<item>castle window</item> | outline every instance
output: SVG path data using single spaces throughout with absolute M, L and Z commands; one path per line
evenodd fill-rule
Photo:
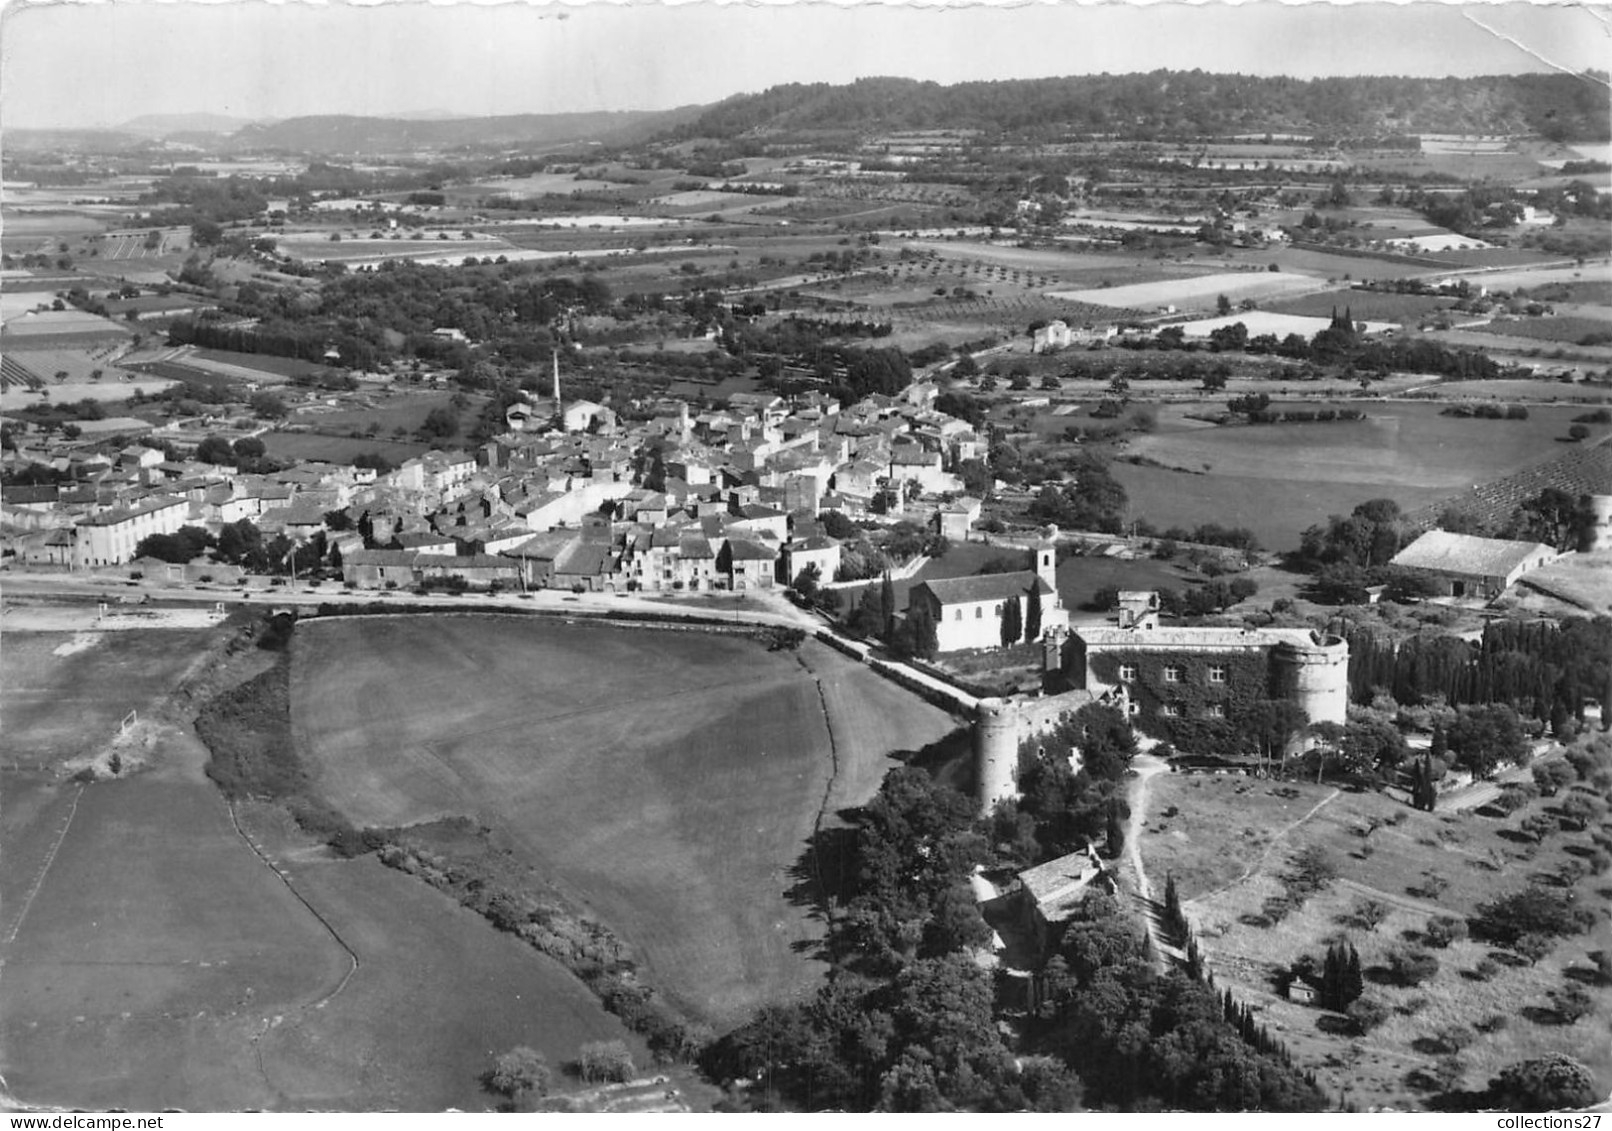
M 1208 717 L 1213 718 L 1225 718 L 1225 709 L 1224 704 L 1216 702 L 1208 705 L 1207 710 Z
M 1223 665 L 1213 665 L 1209 667 L 1208 677 L 1210 683 L 1224 684 L 1227 680 L 1227 668 Z
M 1138 674 L 1137 669 L 1134 665 L 1124 664 L 1119 666 L 1119 680 L 1126 683 L 1133 682 L 1137 679 Z
M 959 620 L 959 621 L 963 619 L 963 612 L 960 608 L 955 611 L 954 620 Z
M 1131 716 L 1139 716 L 1141 712 L 1141 704 L 1133 700 L 1127 703 L 1127 714 Z
M 1181 713 L 1180 707 L 1176 704 L 1172 703 L 1167 703 L 1160 706 L 1160 714 L 1166 717 L 1179 717 Z
M 983 619 L 983 606 L 976 607 L 976 619 Z
M 1182 682 L 1183 670 L 1180 666 L 1172 665 L 1167 665 L 1164 669 L 1164 681 L 1167 683 L 1177 683 Z

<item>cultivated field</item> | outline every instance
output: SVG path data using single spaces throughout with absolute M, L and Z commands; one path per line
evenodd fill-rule
M 1577 411 L 1570 407 L 1533 407 L 1527 420 L 1462 419 L 1441 415 L 1444 405 L 1360 402 L 1342 406 L 1365 409 L 1367 420 L 1344 423 L 1172 428 L 1170 418 L 1180 409 L 1161 410 L 1159 432 L 1130 440 L 1127 451 L 1154 459 L 1167 466 L 1214 474 L 1291 481 L 1319 480 L 1342 483 L 1458 489 L 1487 478 L 1493 478 L 1559 454 L 1558 440 Z M 1286 406 L 1278 401 L 1271 407 L 1318 408 L 1316 403 Z
M 238 830 L 218 789 L 202 775 L 207 753 L 191 732 L 157 707 L 215 635 L 177 629 L 110 632 L 5 632 L 1 689 L 7 744 L 1 763 L 0 867 L 0 1070 L 12 1095 L 24 1102 L 96 1108 L 477 1110 L 490 1104 L 477 1079 L 491 1053 L 524 1043 L 541 1049 L 557 1067 L 584 1041 L 623 1038 L 643 1052 L 568 972 L 422 884 L 369 858 L 340 861 L 292 830 L 281 811 L 246 805 L 241 827 L 286 873 L 277 877 Z M 144 770 L 84 785 L 59 775 L 58 764 L 109 738 L 121 713 L 133 705 L 142 711 Z
M 743 637 L 542 623 L 519 618 L 403 617 L 304 625 L 298 634 L 292 710 L 299 746 L 316 767 L 320 791 L 359 825 L 405 825 L 448 815 L 467 815 L 506 834 L 542 877 L 621 934 L 671 999 L 712 1020 L 732 1021 L 762 1002 L 788 996 L 812 983 L 819 969 L 796 951 L 819 930 L 805 909 L 785 900 L 789 870 L 804 849 L 839 759 L 870 781 L 893 749 L 916 749 L 952 730 L 950 717 L 814 643 L 802 650 L 815 678 L 791 655 L 770 653 Z
M 1414 324 L 1426 316 L 1448 308 L 1455 300 L 1436 295 L 1395 294 L 1388 292 L 1346 290 L 1327 292 L 1282 300 L 1268 304 L 1267 309 L 1279 313 L 1329 318 L 1333 309 L 1343 312 L 1346 307 L 1354 320 L 1372 320 L 1402 324 Z
M 1252 530 L 1266 549 L 1295 549 L 1304 529 L 1325 521 L 1329 514 L 1347 514 L 1356 505 L 1371 498 L 1392 497 L 1407 509 L 1436 502 L 1450 494 L 1448 490 L 1404 485 L 1370 485 L 1313 478 L 1278 480 L 1263 475 L 1197 474 L 1115 462 L 1111 472 L 1127 491 L 1129 517 L 1148 520 L 1162 528 L 1179 525 L 1189 529 L 1208 521 Z
M 1604 920 L 1596 932 L 1563 940 L 1539 964 L 1503 963 L 1487 981 L 1472 973 L 1491 948 L 1466 938 L 1434 951 L 1440 969 L 1430 981 L 1415 989 L 1395 985 L 1384 964 L 1391 948 L 1417 938 L 1434 915 L 1466 916 L 1482 903 L 1564 863 L 1569 833 L 1560 833 L 1535 850 L 1501 834 L 1527 814 L 1555 803 L 1537 800 L 1511 821 L 1471 812 L 1424 814 L 1379 794 L 1343 792 L 1324 785 L 1272 782 L 1239 776 L 1182 775 L 1159 776 L 1152 781 L 1140 851 L 1156 890 L 1173 873 L 1218 984 L 1246 1002 L 1305 1067 L 1315 1068 L 1330 1096 L 1344 1094 L 1361 1109 L 1388 1104 L 1401 1110 L 1420 1106 L 1410 1074 L 1435 1068 L 1440 1037 L 1461 1026 L 1477 1029 L 1477 1039 L 1461 1052 L 1463 1086 L 1478 1089 L 1505 1064 L 1554 1050 L 1581 1057 L 1604 1081 L 1612 1063 L 1603 1035 L 1611 1001 L 1601 990 L 1595 1015 L 1566 1026 L 1550 1018 L 1546 993 L 1563 985 L 1565 970 L 1587 970 L 1586 953 L 1611 943 Z M 1306 952 L 1320 958 L 1329 940 L 1342 936 L 1359 948 L 1368 990 L 1395 1010 L 1386 1023 L 1364 1038 L 1337 1032 L 1343 1019 L 1277 996 L 1272 980 L 1277 970 Z M 1258 918 L 1265 900 L 1281 891 L 1279 878 L 1298 849 L 1320 845 L 1341 866 L 1338 882 L 1273 927 Z M 1368 899 L 1380 902 L 1388 914 L 1375 928 L 1350 923 L 1350 913 Z M 1605 907 L 1607 888 L 1594 878 L 1579 881 L 1583 898 Z M 1424 887 L 1430 870 L 1446 882 L 1436 896 Z M 1369 821 L 1397 821 L 1361 835 Z M 1481 1031 L 1497 1015 L 1500 1029 Z
M 110 740 L 129 709 L 143 708 L 177 684 L 211 634 L 205 630 L 170 630 L 66 633 L 6 631 L 0 651 L 0 714 L 6 739 L 0 766 L 22 764 L 51 769 Z
M 1104 306 L 1149 309 L 1170 305 L 1193 308 L 1213 306 L 1220 294 L 1235 302 L 1245 298 L 1261 299 L 1320 288 L 1320 282 L 1311 277 L 1279 272 L 1235 272 L 1204 275 L 1156 282 L 1065 292 L 1053 292 L 1052 296 Z
M 1128 516 L 1164 526 L 1217 522 L 1251 528 L 1268 548 L 1291 548 L 1305 528 L 1372 498 L 1389 497 L 1408 510 L 1440 500 L 1465 487 L 1499 477 L 1560 454 L 1569 423 L 1584 408 L 1568 405 L 1530 408 L 1526 421 L 1494 421 L 1441 416 L 1442 404 L 1361 402 L 1345 403 L 1368 412 L 1365 422 L 1207 427 L 1181 417 L 1194 406 L 1159 406 L 1159 431 L 1127 440 L 1125 452 L 1153 460 L 1161 467 L 1114 462 L 1113 473 L 1129 494 Z M 1530 382 L 1527 400 L 1570 386 Z M 1468 388 L 1461 384 L 1440 387 L 1459 396 Z

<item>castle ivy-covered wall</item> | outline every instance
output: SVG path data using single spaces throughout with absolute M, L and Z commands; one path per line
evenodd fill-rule
M 1089 659 L 1092 675 L 1105 684 L 1120 684 L 1120 667 L 1128 665 L 1136 669 L 1136 679 L 1126 681 L 1132 700 L 1140 706 L 1140 713 L 1132 718 L 1133 725 L 1141 732 L 1198 754 L 1236 754 L 1249 743 L 1238 735 L 1255 702 L 1281 694 L 1274 686 L 1268 650 L 1239 650 L 1219 652 L 1106 649 Z M 1211 667 L 1224 667 L 1227 677 L 1224 683 L 1210 681 Z M 1182 676 L 1178 682 L 1166 681 L 1166 667 L 1179 667 Z M 1210 707 L 1217 703 L 1223 708 L 1224 718 L 1210 717 Z M 1171 717 L 1162 711 L 1166 704 L 1174 705 L 1179 713 Z

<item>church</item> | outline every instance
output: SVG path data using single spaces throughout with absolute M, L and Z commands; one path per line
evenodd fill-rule
M 925 605 L 935 627 L 939 653 L 1002 647 L 1002 621 L 1009 600 L 1019 603 L 1020 623 L 1028 627 L 1031 591 L 1038 593 L 1041 605 L 1040 631 L 1032 637 L 1027 633 L 1028 642 L 1067 633 L 1070 617 L 1058 594 L 1056 582 L 1056 526 L 1044 530 L 1031 550 L 1032 568 L 1014 572 L 922 581 L 909 592 L 907 614 L 910 619 L 915 609 Z

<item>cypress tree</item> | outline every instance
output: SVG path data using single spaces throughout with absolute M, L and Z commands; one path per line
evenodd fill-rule
M 1111 802 L 1107 809 L 1105 834 L 1106 838 L 1106 851 L 1110 858 L 1117 858 L 1123 850 L 1125 841 L 1125 834 L 1115 806 Z
M 1179 938 L 1184 932 L 1185 922 L 1173 873 L 1168 873 L 1166 881 L 1164 904 L 1164 921 L 1167 929 L 1173 938 Z
M 1023 635 L 1023 621 L 1019 602 L 1016 596 L 1004 601 L 1003 614 L 1001 620 L 1001 642 L 1004 647 L 1011 646 L 1019 642 Z
M 887 641 L 893 640 L 896 620 L 896 602 L 893 582 L 890 574 L 887 570 L 883 576 L 880 593 L 883 615 L 883 638 Z
M 1030 586 L 1025 617 L 1024 632 L 1024 638 L 1029 642 L 1034 642 L 1039 639 L 1041 632 L 1043 612 L 1041 595 L 1039 591 L 1040 583 L 1039 579 Z
M 1340 958 L 1336 945 L 1329 945 L 1325 956 L 1320 994 L 1320 1005 L 1324 1010 L 1341 1011 L 1340 997 L 1341 981 Z
M 1360 958 L 1352 943 L 1348 949 L 1348 958 L 1344 969 L 1341 987 L 1342 995 L 1340 1008 L 1346 1009 L 1348 1005 L 1362 996 L 1364 988 L 1363 975 Z

